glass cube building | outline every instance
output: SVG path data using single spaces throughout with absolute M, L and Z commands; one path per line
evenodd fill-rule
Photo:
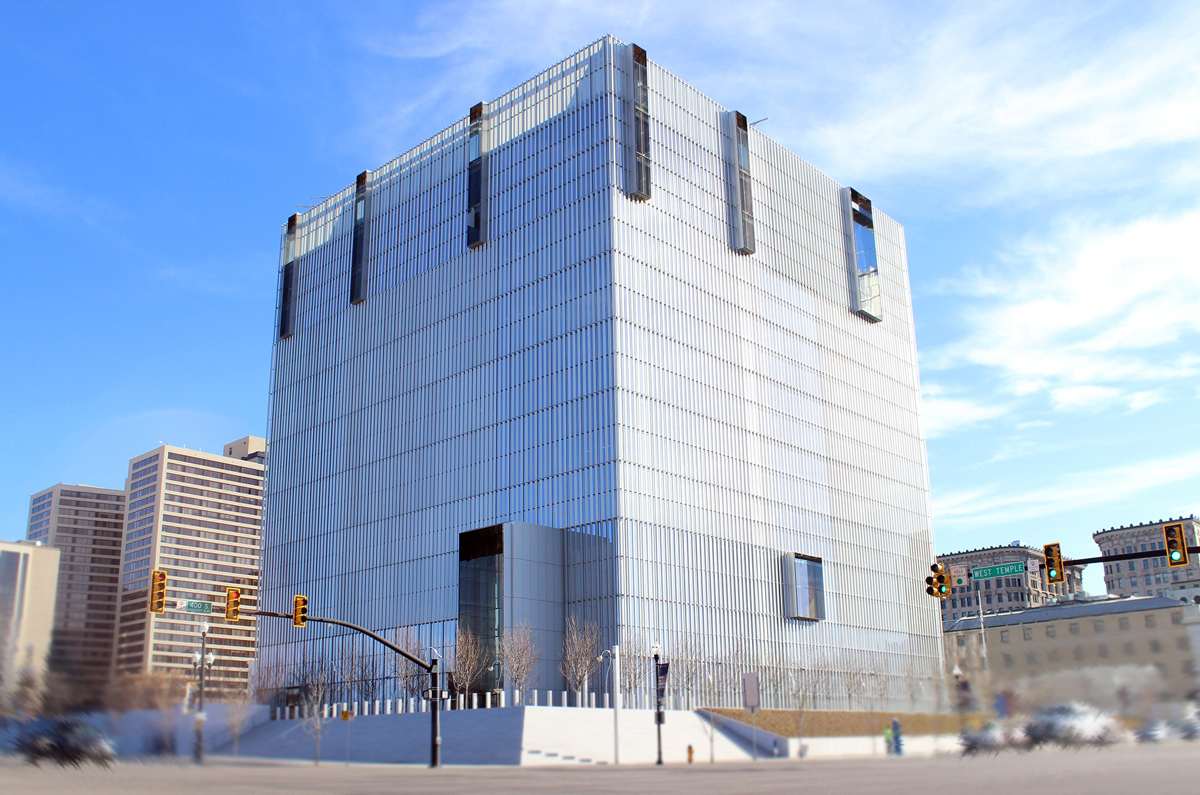
M 262 607 L 287 612 L 294 593 L 308 596 L 310 614 L 346 620 L 437 649 L 451 667 L 459 618 L 491 643 L 520 623 L 534 628 L 543 658 L 536 687 L 559 689 L 562 625 L 570 615 L 599 624 L 603 645 L 620 644 L 635 675 L 626 681 L 627 699 L 647 695 L 652 681 L 644 659 L 655 642 L 673 664 L 668 692 L 673 704 L 739 704 L 743 672 L 759 671 L 764 707 L 930 708 L 941 676 L 940 604 L 925 594 L 923 579 L 934 556 L 916 348 L 903 228 L 857 191 L 840 185 L 649 59 L 642 48 L 605 37 L 495 100 L 471 107 L 462 120 L 286 223 L 282 237 L 263 545 Z M 261 664 L 295 669 L 314 659 L 378 652 L 328 628 L 272 621 L 259 630 Z M 377 698 L 398 695 L 388 664 L 379 656 L 370 667 Z

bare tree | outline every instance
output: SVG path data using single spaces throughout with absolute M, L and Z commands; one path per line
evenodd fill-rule
M 600 633 L 596 623 L 588 620 L 580 621 L 577 616 L 571 615 L 567 621 L 564 634 L 562 659 L 560 670 L 569 685 L 579 698 L 587 679 L 595 669 L 597 656 L 599 652 Z
M 675 691 L 684 694 L 684 708 L 692 709 L 695 693 L 701 674 L 701 646 L 694 636 L 689 634 L 684 636 L 673 646 L 671 664 L 671 678 L 674 684 Z
M 514 690 L 524 694 L 529 686 L 536 684 L 536 667 L 541 656 L 534 635 L 528 624 L 524 622 L 501 636 L 498 650 L 500 661 Z
M 485 668 L 490 662 L 487 655 L 487 648 L 480 638 L 467 627 L 460 623 L 457 631 L 454 659 L 454 668 L 449 674 L 459 694 L 468 695 Z
M 428 681 L 428 675 L 425 669 L 401 655 L 393 655 L 392 664 L 394 673 L 399 682 L 402 693 L 406 696 L 420 697 Z M 415 627 L 407 626 L 399 629 L 396 633 L 396 644 L 419 659 L 424 659 L 428 656 L 425 644 L 419 632 Z
M 628 694 L 630 698 L 629 706 L 633 706 L 635 702 L 633 697 L 640 687 L 647 671 L 649 658 L 648 649 L 642 636 L 632 634 L 625 637 L 620 649 L 621 688 L 623 693 Z
M 928 682 L 924 668 L 916 657 L 910 654 L 908 655 L 904 664 L 904 687 L 909 703 L 909 712 L 916 712 Z
M 232 689 L 225 694 L 226 719 L 232 735 L 232 753 L 236 758 L 238 751 L 238 745 L 242 729 L 249 718 L 251 706 L 255 704 L 255 689 L 251 684 L 253 673 L 253 662 L 247 669 L 247 681 L 245 687 Z
M 852 710 L 856 698 L 861 699 L 865 694 L 868 669 L 859 656 L 847 650 L 842 655 L 839 662 L 842 690 L 846 697 L 846 709 Z
M 300 664 L 294 670 L 292 680 L 299 691 L 300 707 L 303 712 L 301 723 L 302 731 L 314 739 L 314 765 L 319 765 L 321 743 L 326 722 L 334 717 L 332 711 L 328 712 L 324 711 L 331 697 L 333 680 L 340 675 L 340 666 L 335 666 L 327 657 L 323 656 Z

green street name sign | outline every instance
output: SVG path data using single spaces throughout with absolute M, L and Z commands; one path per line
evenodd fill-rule
M 971 577 L 976 580 L 993 578 L 1025 573 L 1025 564 L 1022 562 L 1013 563 L 979 568 L 971 570 Z
M 208 614 L 212 614 L 212 606 L 210 602 L 196 601 L 183 601 L 181 600 L 177 602 L 177 610 L 184 611 L 189 613 Z

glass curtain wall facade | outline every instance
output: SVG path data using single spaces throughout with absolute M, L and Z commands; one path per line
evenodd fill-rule
M 929 704 L 941 666 L 938 611 L 919 582 L 933 558 L 925 450 L 903 228 L 876 208 L 872 220 L 884 322 L 868 323 L 853 305 L 841 187 L 632 48 L 606 37 L 486 106 L 486 198 L 472 195 L 471 115 L 371 174 L 362 303 L 349 301 L 355 187 L 290 221 L 281 248 L 281 317 L 274 352 L 264 546 L 263 607 L 285 611 L 294 593 L 308 594 L 311 613 L 356 622 L 386 634 L 415 633 L 451 661 L 460 601 L 460 534 L 509 522 L 528 522 L 565 531 L 567 612 L 600 624 L 604 645 L 620 642 L 635 659 L 658 641 L 675 667 L 695 670 L 693 702 L 735 703 L 743 670 L 761 670 L 767 706 L 788 706 L 789 679 L 814 668 L 828 671 L 816 705 L 860 707 L 852 683 L 866 671 L 880 673 L 897 708 L 917 694 Z M 357 640 L 310 628 L 264 625 L 259 641 L 264 664 L 291 667 L 344 654 Z M 753 247 L 733 228 L 732 195 L 749 200 L 753 175 Z M 803 560 L 804 616 L 797 609 L 796 557 Z M 488 230 L 476 248 L 463 227 Z M 380 674 L 376 698 L 394 686 Z

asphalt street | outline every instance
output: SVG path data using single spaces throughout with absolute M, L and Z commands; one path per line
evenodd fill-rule
M 325 763 L 316 768 L 310 763 L 213 758 L 201 768 L 181 761 L 118 764 L 107 770 L 89 766 L 81 769 L 30 766 L 13 757 L 0 757 L 0 792 L 83 795 L 129 794 L 182 795 L 193 793 L 463 793 L 505 792 L 544 793 L 640 792 L 735 793 L 795 792 L 810 794 L 886 793 L 890 795 L 927 795 L 931 792 L 1008 793 L 1016 791 L 1126 795 L 1144 791 L 1195 792 L 1200 774 L 1200 743 L 1173 742 L 1152 746 L 1121 745 L 1101 750 L 1045 750 L 974 757 L 880 758 L 838 760 L 784 760 L 740 763 L 618 767 L 562 766 L 532 768 L 463 767 L 435 771 L 420 767 Z

